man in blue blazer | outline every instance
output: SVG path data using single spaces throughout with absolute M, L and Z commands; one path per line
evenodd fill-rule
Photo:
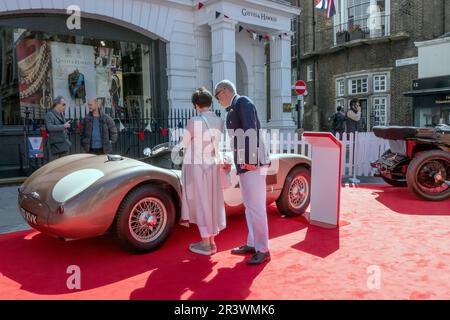
M 239 175 L 239 184 L 245 208 L 245 212 L 248 229 L 248 235 L 246 244 L 231 250 L 231 254 L 252 254 L 252 257 L 246 263 L 254 265 L 269 261 L 270 257 L 268 239 L 268 228 L 266 206 L 266 179 L 265 168 L 271 163 L 265 150 L 263 142 L 259 137 L 260 131 L 260 123 L 254 103 L 247 97 L 238 95 L 234 84 L 228 80 L 223 80 L 215 86 L 215 96 L 221 105 L 226 108 L 227 112 L 226 126 L 230 139 L 233 150 L 237 174 Z

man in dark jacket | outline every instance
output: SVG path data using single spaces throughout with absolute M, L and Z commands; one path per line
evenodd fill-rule
M 103 112 L 99 110 L 99 106 L 96 99 L 88 99 L 88 107 L 90 112 L 86 116 L 82 127 L 81 138 L 81 143 L 84 149 L 87 153 L 100 154 L 107 154 L 112 152 L 112 143 L 116 143 L 118 135 L 117 128 L 112 118 Z
M 61 96 L 57 96 L 53 101 L 53 106 L 51 110 L 46 114 L 45 123 L 46 129 L 48 133 L 48 137 L 45 141 L 45 146 L 46 158 L 48 161 L 52 161 L 58 158 L 68 155 L 70 150 L 71 144 L 68 135 L 67 130 L 71 125 L 71 121 L 66 121 L 64 115 L 66 103 L 65 99 Z
M 345 130 L 346 117 L 344 113 L 342 112 L 342 108 L 343 107 L 339 106 L 337 108 L 337 112 L 333 114 L 331 118 L 332 124 L 332 133 L 335 135 L 337 132 L 341 135 L 338 137 L 342 138 L 342 136 Z
M 260 264 L 270 260 L 268 237 L 268 226 L 266 208 L 266 178 L 265 167 L 269 165 L 270 161 L 262 140 L 259 136 L 260 132 L 260 123 L 255 105 L 248 97 L 240 96 L 236 93 L 235 85 L 231 82 L 227 80 L 223 80 L 216 85 L 215 90 L 215 97 L 223 107 L 226 107 L 228 112 L 226 122 L 227 130 L 231 140 L 234 153 L 234 160 L 239 178 L 239 184 L 245 208 L 246 219 L 249 232 L 246 244 L 232 250 L 231 254 L 253 254 L 251 258 L 247 261 L 247 264 Z

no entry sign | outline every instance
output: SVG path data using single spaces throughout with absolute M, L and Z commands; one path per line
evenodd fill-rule
M 306 83 L 302 80 L 298 80 L 295 84 L 294 89 L 297 94 L 302 95 L 305 93 L 306 89 Z

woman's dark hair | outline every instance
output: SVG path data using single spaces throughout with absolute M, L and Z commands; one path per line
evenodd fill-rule
M 210 107 L 212 103 L 213 98 L 211 93 L 204 87 L 202 87 L 197 89 L 193 92 L 191 100 L 193 105 L 197 105 L 201 107 L 201 108 Z
M 359 103 L 359 99 L 355 98 L 351 100 L 350 103 L 350 107 L 352 107 L 356 105 L 356 103 Z

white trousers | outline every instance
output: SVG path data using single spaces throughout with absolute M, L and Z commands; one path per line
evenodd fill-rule
M 255 247 L 256 251 L 265 252 L 269 252 L 268 233 L 268 228 L 266 204 L 266 168 L 257 168 L 259 169 L 239 174 L 239 179 L 240 187 L 245 208 L 245 213 L 248 230 L 247 245 L 250 246 Z

